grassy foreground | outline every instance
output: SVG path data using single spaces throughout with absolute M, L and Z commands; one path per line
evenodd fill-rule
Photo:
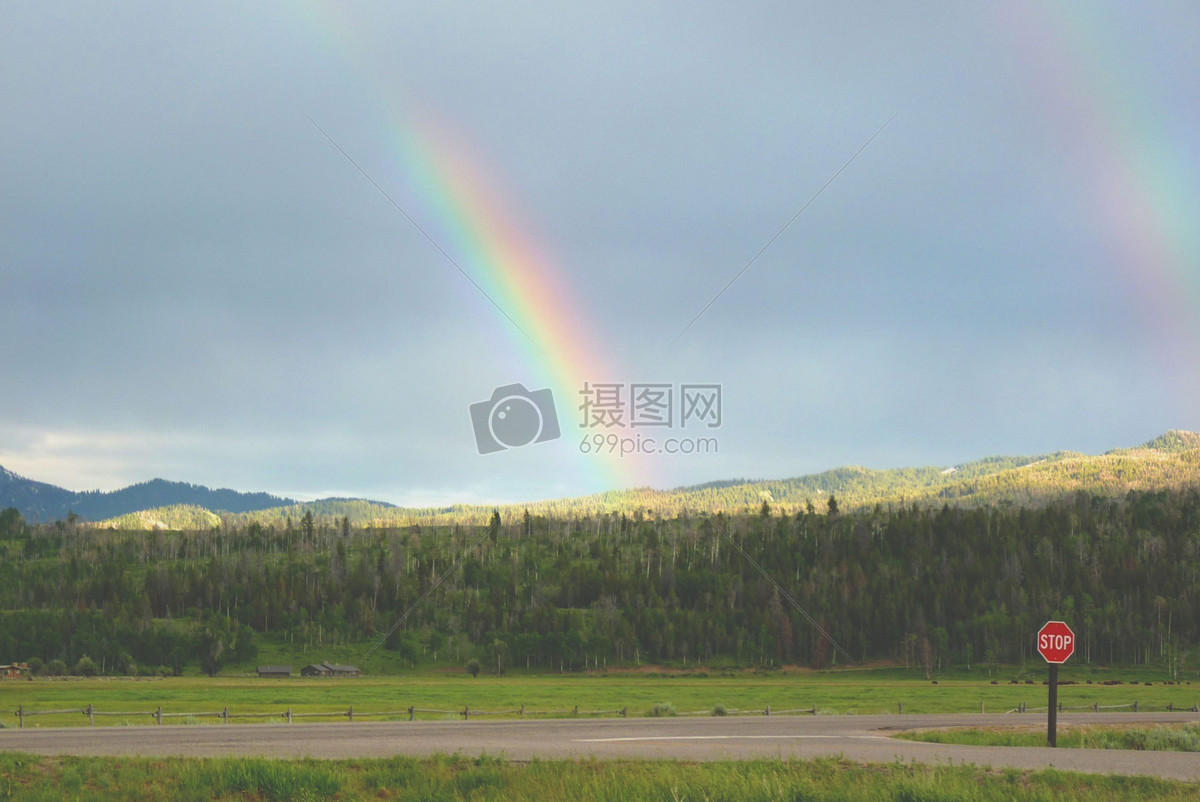
M 834 759 L 732 762 L 692 764 L 667 761 L 616 762 L 574 761 L 515 764 L 488 757 L 448 756 L 339 761 L 240 759 L 63 758 L 0 753 L 0 800 L 270 800 L 546 800 L 846 800 L 943 800 L 947 802 L 1003 800 L 1195 800 L 1196 785 L 1148 778 L 1105 777 L 1048 770 L 1033 772 L 898 763 L 867 766 Z
M 278 721 L 289 707 L 294 713 L 345 712 L 352 704 L 357 714 L 405 711 L 411 706 L 443 713 L 418 713 L 418 718 L 452 718 L 466 706 L 479 711 L 503 713 L 512 718 L 524 704 L 527 715 L 570 716 L 577 706 L 581 715 L 628 710 L 630 716 L 646 715 L 655 704 L 669 704 L 680 713 L 706 713 L 719 705 L 728 711 L 811 710 L 824 714 L 845 713 L 906 713 L 1004 712 L 1024 703 L 1031 707 L 1046 705 L 1046 690 L 1036 673 L 1034 685 L 993 684 L 985 677 L 967 675 L 941 676 L 937 685 L 901 668 L 860 670 L 743 672 L 540 674 L 471 677 L 463 673 L 426 672 L 402 676 L 343 679 L 259 679 L 255 677 L 187 677 L 135 680 L 122 678 L 0 681 L 0 726 L 16 727 L 18 705 L 27 710 L 80 710 L 92 703 L 97 711 L 137 713 L 129 716 L 96 716 L 95 725 L 152 724 L 147 714 L 161 705 L 164 711 L 177 713 L 222 711 Z M 1149 671 L 1078 671 L 1078 684 L 1059 686 L 1059 697 L 1065 707 L 1125 705 L 1137 701 L 1141 710 L 1164 710 L 1169 703 L 1180 709 L 1200 702 L 1200 684 L 1167 684 Z M 87 717 L 77 713 L 26 718 L 26 727 L 87 726 Z M 1102 685 L 1099 680 L 1114 676 L 1125 677 L 1121 685 Z M 195 723 L 216 723 L 220 719 L 196 717 Z
M 1094 726 L 1059 727 L 1056 742 L 1058 747 L 1160 751 L 1200 752 L 1200 724 L 1187 725 L 1159 725 L 1146 727 Z M 908 740 L 947 744 L 1013 746 L 1046 746 L 1046 733 L 1043 727 L 1038 731 L 1006 729 L 979 728 L 917 731 L 900 733 L 896 737 Z

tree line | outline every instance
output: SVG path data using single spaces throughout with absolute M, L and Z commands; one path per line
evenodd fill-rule
M 181 532 L 100 530 L 68 525 L 28 525 L 13 510 L 0 513 L 0 620 L 0 661 L 35 658 L 71 666 L 86 656 L 103 670 L 204 668 L 253 659 L 256 640 L 267 638 L 297 646 L 374 643 L 407 611 L 411 613 L 382 645 L 413 664 L 479 662 L 493 671 L 515 666 L 554 670 L 652 662 L 740 666 L 829 665 L 888 659 L 932 672 L 950 665 L 1017 663 L 1036 658 L 1032 636 L 1047 618 L 1062 618 L 1076 628 L 1079 662 L 1162 665 L 1181 672 L 1200 637 L 1200 493 L 1193 490 L 1130 493 L 1117 499 L 1078 493 L 1035 508 L 1004 503 L 976 508 L 901 506 L 845 511 L 830 497 L 791 513 L 773 509 L 769 501 L 740 514 L 649 516 L 640 513 L 565 517 L 496 514 L 474 525 L 354 527 L 349 520 L 316 516 Z

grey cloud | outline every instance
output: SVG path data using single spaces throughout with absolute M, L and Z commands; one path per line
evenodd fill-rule
M 633 379 L 724 381 L 744 417 L 731 412 L 721 456 L 654 466 L 659 484 L 788 474 L 847 462 L 890 464 L 957 461 L 998 451 L 1105 448 L 1196 425 L 1183 374 L 1197 362 L 1184 330 L 1200 305 L 1170 270 L 1187 271 L 1195 243 L 1178 243 L 1181 264 L 1163 267 L 1159 281 L 1179 281 L 1174 320 L 1156 320 L 1155 297 L 1095 197 L 1100 158 L 1157 160 L 1171 197 L 1130 197 L 1151 209 L 1195 219 L 1200 173 L 1186 146 L 1200 122 L 1200 98 L 1185 78 L 1199 68 L 1188 4 L 1138 11 L 1096 3 L 1077 21 L 1051 17 L 1039 3 L 997 9 L 962 4 L 449 5 L 9 4 L 0 25 L 0 464 L 86 485 L 154 476 L 303 494 L 333 489 L 396 499 L 529 498 L 593 490 L 592 468 L 564 447 L 513 452 L 489 462 L 473 452 L 465 406 L 510 381 L 534 381 L 541 356 L 303 116 L 307 112 L 477 280 L 468 232 L 447 224 L 436 204 L 445 183 L 423 186 L 404 160 L 403 134 L 418 128 L 454 154 L 461 169 L 482 169 L 522 235 L 547 253 L 573 299 L 570 317 L 594 327 L 578 332 Z M 882 134 L 676 344 L 669 341 L 888 117 L 903 110 Z M 1123 126 L 1111 152 L 1077 144 L 1104 110 Z M 1073 85 L 1079 107 L 1055 106 L 1052 81 L 1118 75 L 1111 87 Z

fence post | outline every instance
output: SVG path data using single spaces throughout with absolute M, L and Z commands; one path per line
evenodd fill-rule
M 1137 712 L 1138 710 L 1138 702 L 1135 700 L 1132 705 L 1133 712 Z
M 815 703 L 814 703 L 811 709 L 811 714 L 815 716 L 817 713 L 817 709 Z
M 1173 712 L 1173 704 L 1172 702 L 1168 702 L 1167 707 L 1167 712 Z
M 24 713 L 23 709 L 23 705 L 19 705 L 17 713 L 19 722 L 19 729 L 23 729 Z
M 573 711 L 572 715 L 574 716 L 578 716 L 579 710 L 579 709 L 578 705 L 575 705 Z
M 87 710 L 87 714 L 89 718 L 89 725 L 94 727 L 94 708 L 93 704 L 89 703 Z
M 289 707 L 286 714 L 287 718 L 287 723 L 289 724 L 293 723 L 293 717 L 291 708 Z
M 1099 711 L 1099 705 L 1097 701 L 1093 706 L 1094 712 L 1098 713 Z
M 628 717 L 628 707 L 626 706 L 621 709 L 620 713 L 621 717 L 625 718 Z
M 162 708 L 160 704 L 154 714 L 157 721 L 157 724 L 160 725 L 162 724 Z
M 464 705 L 464 709 L 462 713 L 464 720 L 469 720 L 469 705 Z
M 984 700 L 981 700 L 980 711 L 981 714 L 985 714 L 985 704 Z
M 898 714 L 902 714 L 903 712 L 903 707 L 902 703 L 898 703 Z
M 519 712 L 519 717 L 523 717 L 525 710 L 525 704 L 521 704 Z
M 229 715 L 227 706 L 225 706 L 223 710 L 222 716 L 224 724 L 228 724 Z
M 411 706 L 408 710 L 409 716 L 409 721 L 413 721 L 415 716 L 415 706 Z
M 770 716 L 771 712 L 770 711 L 770 705 L 768 704 L 765 709 L 764 714 L 766 716 Z
M 349 707 L 347 715 L 350 722 L 354 721 L 353 708 L 352 703 Z

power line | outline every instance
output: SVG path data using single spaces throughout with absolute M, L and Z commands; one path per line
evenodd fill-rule
M 758 259 L 850 165 L 895 118 L 903 110 L 903 106 L 893 114 L 833 175 L 775 234 L 716 294 L 672 339 L 672 344 L 679 340 L 691 327 Z
M 824 638 L 851 663 L 856 662 L 808 612 L 752 557 L 743 549 L 715 519 L 710 517 L 709 521 L 718 532 L 725 537 L 742 556 L 773 586 L 780 596 L 790 603 L 816 630 Z
M 364 662 L 375 651 L 398 629 L 403 625 L 410 616 L 443 582 L 455 569 L 469 553 L 473 551 L 485 538 L 493 532 L 493 527 L 490 523 L 479 538 L 460 554 L 454 562 L 392 625 L 368 650 L 363 657 Z
M 297 107 L 301 113 L 387 200 L 390 204 L 402 214 L 475 288 L 482 295 L 523 335 L 532 342 L 534 340 L 497 301 L 491 297 L 475 279 L 463 269 L 453 257 L 402 207 L 334 139 L 302 108 Z

